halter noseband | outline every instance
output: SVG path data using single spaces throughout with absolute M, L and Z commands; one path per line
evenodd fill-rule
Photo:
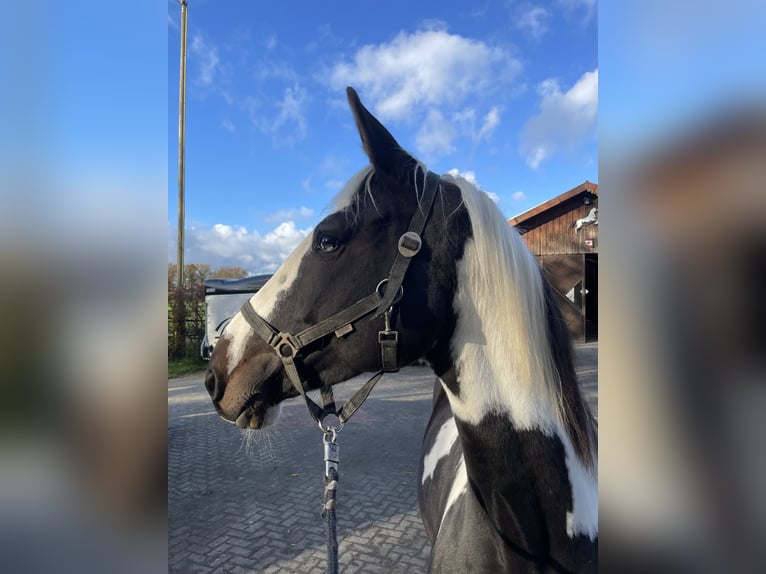
M 408 230 L 399 238 L 398 253 L 387 278 L 380 281 L 374 292 L 326 319 L 294 335 L 279 331 L 256 313 L 248 299 L 241 308 L 241 313 L 258 335 L 276 351 L 293 385 L 306 402 L 311 415 L 323 429 L 322 422 L 327 415 L 336 415 L 342 426 L 362 404 L 384 372 L 395 372 L 399 370 L 397 353 L 398 332 L 391 329 L 390 320 L 394 306 L 400 302 L 404 292 L 402 284 L 412 258 L 419 252 L 422 245 L 421 236 L 431 212 L 440 180 L 436 174 L 428 171 L 421 204 L 412 216 Z M 305 383 L 299 374 L 296 362 L 302 350 L 314 342 L 332 333 L 340 338 L 353 331 L 353 323 L 374 312 L 376 317 L 384 316 L 385 328 L 378 335 L 378 342 L 381 348 L 381 370 L 368 380 L 343 406 L 340 411 L 336 411 L 332 390 L 329 385 L 322 385 L 321 392 L 324 406 L 321 407 L 308 397 Z

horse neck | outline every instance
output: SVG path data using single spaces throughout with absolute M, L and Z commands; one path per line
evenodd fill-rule
M 454 427 L 462 456 L 451 490 L 450 499 L 464 492 L 471 492 L 488 514 L 492 523 L 508 542 L 532 554 L 547 551 L 567 554 L 572 537 L 580 535 L 592 541 L 597 535 L 597 488 L 595 459 L 584 461 L 570 436 L 553 413 L 554 405 L 520 395 L 521 405 L 498 406 L 477 417 L 471 410 L 470 402 L 479 403 L 473 393 L 474 389 L 489 395 L 502 396 L 501 384 L 488 365 L 471 365 L 472 359 L 463 359 L 441 374 L 441 387 L 453 415 Z M 544 415 L 534 424 L 519 425 L 514 418 L 514 414 L 527 409 L 531 405 Z M 450 388 L 458 388 L 456 394 Z
M 595 456 L 573 435 L 562 389 L 565 384 L 569 386 L 568 400 L 574 403 L 583 429 L 588 415 L 578 393 L 570 354 L 552 349 L 548 334 L 556 335 L 550 306 L 555 304 L 548 295 L 538 267 L 527 251 L 516 250 L 510 257 L 514 280 L 512 285 L 501 277 L 486 275 L 498 271 L 469 239 L 457 268 L 457 288 L 454 301 L 455 322 L 447 344 L 436 345 L 450 356 L 440 363 L 449 368 L 437 370 L 454 416 L 463 452 L 467 477 L 486 508 L 515 507 L 522 522 L 531 520 L 533 532 L 547 528 L 545 522 L 551 516 L 557 516 L 557 529 L 594 536 L 597 531 L 596 479 Z M 534 497 L 548 488 L 552 493 L 544 501 Z

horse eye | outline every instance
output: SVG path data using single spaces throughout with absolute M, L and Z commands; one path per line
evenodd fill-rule
M 327 253 L 335 251 L 339 247 L 340 243 L 338 239 L 329 235 L 323 234 L 319 238 L 316 248 L 321 251 Z

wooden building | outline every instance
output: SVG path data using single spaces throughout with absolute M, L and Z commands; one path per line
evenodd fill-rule
M 579 342 L 597 339 L 598 283 L 598 185 L 587 181 L 582 184 L 509 220 L 509 224 L 517 228 L 531 251 L 540 262 L 554 290 L 554 294 L 574 340 Z

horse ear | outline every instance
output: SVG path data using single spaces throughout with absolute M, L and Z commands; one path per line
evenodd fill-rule
M 362 142 L 363 148 L 371 163 L 378 170 L 394 176 L 412 167 L 417 161 L 403 149 L 389 132 L 363 105 L 356 91 L 352 87 L 347 87 L 347 96 Z

